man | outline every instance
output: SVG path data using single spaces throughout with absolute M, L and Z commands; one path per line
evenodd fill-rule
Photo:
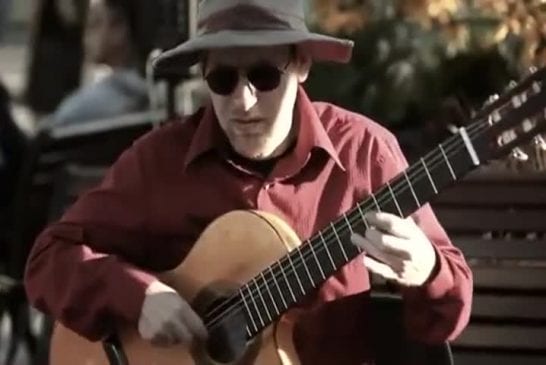
M 125 114 L 138 112 L 148 108 L 148 90 L 146 82 L 143 76 L 148 55 L 151 49 L 151 43 L 144 34 L 153 32 L 140 21 L 141 2 L 132 0 L 90 0 L 88 5 L 86 24 L 83 38 L 85 58 L 92 65 L 96 66 L 100 65 L 106 70 L 105 75 L 77 90 L 63 100 L 51 118 L 53 125 L 59 126 L 117 117 Z
M 160 345 L 203 340 L 207 334 L 202 322 L 184 299 L 172 289 L 157 280 L 151 272 L 171 269 L 181 262 L 208 223 L 233 209 L 259 209 L 279 215 L 304 239 L 325 226 L 407 166 L 395 138 L 382 127 L 367 118 L 324 103 L 311 103 L 302 87 L 313 61 L 348 61 L 353 43 L 307 32 L 304 24 L 302 1 L 286 0 L 203 0 L 201 4 L 198 36 L 161 56 L 156 62 L 157 70 L 172 72 L 200 61 L 211 99 L 210 104 L 181 123 L 172 123 L 139 139 L 114 165 L 100 186 L 82 197 L 62 218 L 39 236 L 28 261 L 25 284 L 32 303 L 91 340 L 100 340 L 119 322 L 135 324 L 142 337 Z M 351 240 L 369 254 L 353 261 L 324 283 L 304 305 L 306 309 L 296 324 L 293 337 L 302 364 L 360 364 L 373 362 L 368 328 L 369 270 L 399 284 L 404 297 L 407 330 L 412 337 L 432 343 L 457 337 L 468 321 L 472 286 L 471 274 L 460 252 L 452 245 L 427 205 L 413 216 L 419 224 L 387 214 L 369 213 L 366 220 L 373 226 L 364 237 L 355 235 Z

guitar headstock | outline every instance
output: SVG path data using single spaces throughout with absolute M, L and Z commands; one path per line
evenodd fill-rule
M 501 96 L 492 96 L 486 106 L 474 116 L 474 122 L 466 128 L 470 135 L 475 134 L 475 140 L 478 144 L 476 147 L 482 159 L 489 160 L 512 154 L 515 158 L 526 159 L 525 153 L 518 147 L 534 139 L 534 143 L 541 148 L 546 148 L 546 144 L 540 133 L 546 130 L 546 69 L 534 70 L 519 83 L 512 83 L 507 91 Z

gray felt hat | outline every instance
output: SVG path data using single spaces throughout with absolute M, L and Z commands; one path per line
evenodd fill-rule
M 175 73 L 180 72 L 199 61 L 199 55 L 202 51 L 226 47 L 255 46 L 269 46 L 289 44 L 296 44 L 305 51 L 316 61 L 328 61 L 344 63 L 349 61 L 352 54 L 353 44 L 351 40 L 337 38 L 311 32 L 307 28 L 304 17 L 303 0 L 201 0 L 199 5 L 197 33 L 194 37 L 172 49 L 165 51 L 154 60 L 154 66 L 157 72 Z

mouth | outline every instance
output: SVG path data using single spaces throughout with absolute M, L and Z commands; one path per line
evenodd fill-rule
M 264 120 L 263 118 L 236 118 L 231 120 L 236 124 L 244 125 L 255 124 L 265 121 Z

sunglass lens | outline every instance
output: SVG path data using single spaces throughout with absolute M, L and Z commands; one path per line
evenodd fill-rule
M 248 78 L 251 84 L 257 89 L 261 91 L 270 91 L 278 87 L 280 83 L 281 75 L 281 71 L 275 67 L 271 65 L 259 65 L 252 68 L 248 71 Z
M 221 95 L 228 95 L 234 90 L 237 85 L 239 76 L 236 68 L 228 67 L 219 67 L 212 71 L 207 75 L 206 80 L 208 84 L 210 89 L 215 93 Z

